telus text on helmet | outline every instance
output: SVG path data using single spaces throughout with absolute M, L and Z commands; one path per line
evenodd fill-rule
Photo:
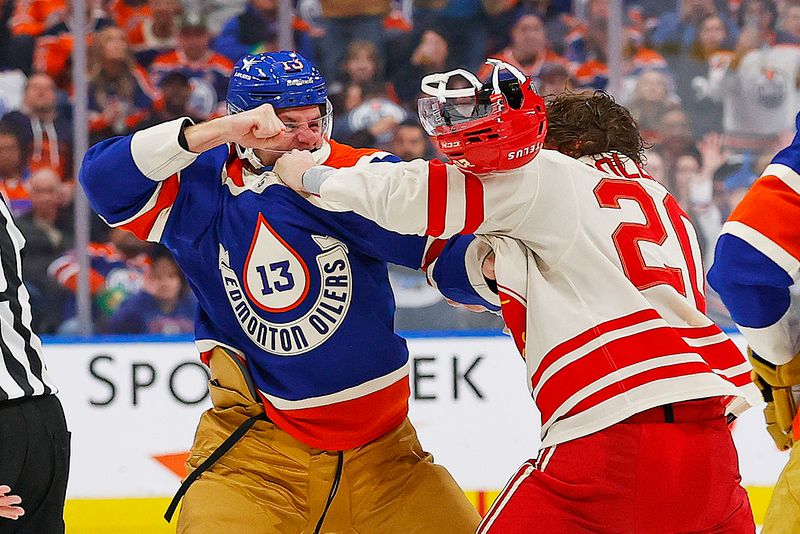
M 513 160 L 519 158 L 538 152 L 541 148 L 541 143 L 536 143 L 532 145 L 515 151 L 508 152 L 507 157 L 508 160 Z

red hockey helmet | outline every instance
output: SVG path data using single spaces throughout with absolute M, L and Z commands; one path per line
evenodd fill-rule
M 494 68 L 491 78 L 483 84 L 471 73 L 461 69 L 425 76 L 422 81 L 422 91 L 432 96 L 421 98 L 418 102 L 419 117 L 426 131 L 435 137 L 441 150 L 453 163 L 466 170 L 478 174 L 518 168 L 533 160 L 541 148 L 547 132 L 547 121 L 544 100 L 537 94 L 532 80 L 510 64 L 495 59 L 487 59 Z M 446 89 L 452 77 L 463 77 L 471 86 L 459 89 Z

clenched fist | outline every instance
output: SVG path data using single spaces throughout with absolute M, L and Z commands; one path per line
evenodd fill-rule
M 311 152 L 306 151 L 294 150 L 281 156 L 276 162 L 273 169 L 280 179 L 284 183 L 295 191 L 301 193 L 306 192 L 303 186 L 302 178 L 304 172 L 316 165 Z
M 257 108 L 239 113 L 232 114 L 186 128 L 184 133 L 190 151 L 200 153 L 225 143 L 236 143 L 247 148 L 270 148 L 271 143 L 270 139 L 278 135 L 285 130 L 285 125 L 277 116 L 271 104 L 263 104 Z

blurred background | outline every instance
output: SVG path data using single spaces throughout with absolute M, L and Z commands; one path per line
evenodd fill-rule
M 792 131 L 794 113 L 800 106 L 800 0 L 206 0 L 0 0 L 0 188 L 27 238 L 25 276 L 34 299 L 34 327 L 42 334 L 134 333 L 183 334 L 192 332 L 192 299 L 170 255 L 121 231 L 112 231 L 89 210 L 75 184 L 76 164 L 88 144 L 184 115 L 201 121 L 223 113 L 227 80 L 235 60 L 243 53 L 295 48 L 314 61 L 328 78 L 335 114 L 333 138 L 350 144 L 388 149 L 404 159 L 439 156 L 417 121 L 415 103 L 422 75 L 462 67 L 486 76 L 485 56 L 502 57 L 536 79 L 543 96 L 561 91 L 605 89 L 631 109 L 652 148 L 647 151 L 647 169 L 671 191 L 696 223 L 707 269 L 721 223 Z M 397 327 L 401 330 L 497 330 L 499 318 L 449 308 L 417 272 L 398 269 L 391 272 L 398 303 Z M 719 299 L 709 295 L 710 314 L 724 327 L 732 325 Z M 82 285 L 79 273 L 88 271 Z
M 0 189 L 26 239 L 23 268 L 32 299 L 34 328 L 44 336 L 49 367 L 57 382 L 73 436 L 72 466 L 66 513 L 69 533 L 173 532 L 160 517 L 180 480 L 197 417 L 208 405 L 206 368 L 199 363 L 192 339 L 195 301 L 169 252 L 120 230 L 111 230 L 90 209 L 75 180 L 81 158 L 89 144 L 183 116 L 202 121 L 223 114 L 226 87 L 235 59 L 246 53 L 296 49 L 316 63 L 327 78 L 335 115 L 333 138 L 351 145 L 386 149 L 404 159 L 441 157 L 416 119 L 416 100 L 423 75 L 462 67 L 487 77 L 486 56 L 501 57 L 535 79 L 541 94 L 605 89 L 633 112 L 648 143 L 646 170 L 668 188 L 696 224 L 706 270 L 710 267 L 720 226 L 779 148 L 789 143 L 800 104 L 800 0 L 0 0 Z M 484 513 L 511 472 L 537 449 L 537 415 L 526 388 L 524 368 L 498 317 L 449 307 L 417 271 L 393 267 L 390 273 L 397 300 L 396 328 L 409 337 L 412 383 L 411 414 L 424 444 L 449 468 L 480 512 Z M 764 430 L 762 413 L 754 408 L 734 428 L 743 478 L 759 523 L 786 455 L 778 454 Z M 707 286 L 709 315 L 726 330 L 734 327 L 720 299 Z

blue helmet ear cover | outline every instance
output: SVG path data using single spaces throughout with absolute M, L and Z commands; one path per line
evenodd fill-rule
M 327 99 L 327 89 L 325 79 L 314 65 L 300 54 L 291 50 L 271 53 L 249 54 L 241 57 L 236 63 L 230 80 L 226 99 L 229 112 L 236 113 L 253 109 L 267 102 L 277 109 L 316 105 L 325 106 Z

